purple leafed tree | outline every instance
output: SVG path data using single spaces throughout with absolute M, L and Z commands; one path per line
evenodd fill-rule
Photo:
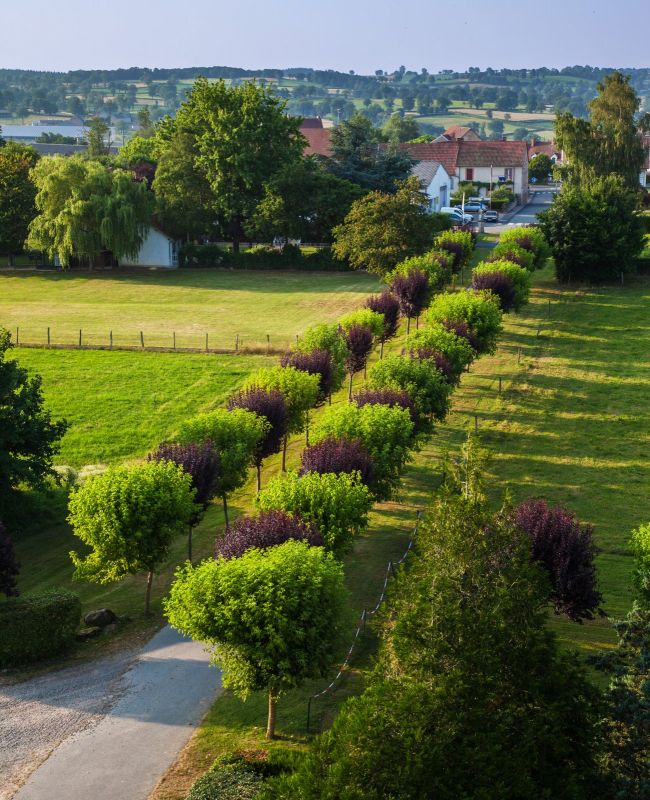
M 292 515 L 278 510 L 262 511 L 257 517 L 242 517 L 236 520 L 225 532 L 222 538 L 217 539 L 215 549 L 215 556 L 228 559 L 238 557 L 251 548 L 263 549 L 282 544 L 290 539 L 305 541 L 312 546 L 322 546 L 323 542 L 320 534 L 313 524 L 304 520 L 298 515 Z
M 596 549 L 593 540 L 593 530 L 591 526 L 581 524 L 570 511 L 561 507 L 552 507 L 542 500 L 528 499 L 519 505 L 514 511 L 516 524 L 531 537 L 532 558 L 541 564 L 549 574 L 556 613 L 565 613 L 574 621 L 580 622 L 584 619 L 592 619 L 595 613 L 601 613 L 602 594 L 598 591 L 595 562 Z
M 463 247 L 460 243 L 452 241 L 443 241 L 438 246 L 450 255 L 452 262 L 451 266 L 454 271 L 458 271 L 462 262 L 464 251 Z
M 411 356 L 423 360 L 433 361 L 436 367 L 443 375 L 448 382 L 453 384 L 457 382 L 458 377 L 453 368 L 450 361 L 441 353 L 430 347 L 419 347 L 415 352 L 411 351 Z
M 0 521 L 0 592 L 8 597 L 18 596 L 17 581 L 17 577 L 19 573 L 20 565 L 17 560 L 14 548 L 13 543 L 4 525 Z
M 296 352 L 291 352 L 284 354 L 281 358 L 281 367 L 292 366 L 299 370 L 306 372 L 310 374 L 319 376 L 319 394 L 321 399 L 326 398 L 330 393 L 332 389 L 332 360 L 330 354 L 325 349 L 316 349 L 308 353 Z
M 469 326 L 464 321 L 454 322 L 447 320 L 443 320 L 442 325 L 448 330 L 456 334 L 458 337 L 465 338 L 474 350 L 478 352 L 479 344 L 479 339 Z
M 354 400 L 357 406 L 361 407 L 365 405 L 378 404 L 404 408 L 409 412 L 412 422 L 417 425 L 419 416 L 413 400 L 405 390 L 400 390 L 388 388 L 381 389 L 366 389 L 355 395 Z
M 514 286 L 511 279 L 504 272 L 498 271 L 487 273 L 481 273 L 473 275 L 472 288 L 476 290 L 488 290 L 498 297 L 501 308 L 504 312 L 508 312 L 514 307 L 516 296 Z
M 392 280 L 391 289 L 398 300 L 401 313 L 407 317 L 407 336 L 410 331 L 410 321 L 412 317 L 418 317 L 426 306 L 429 298 L 429 281 L 426 273 L 418 269 L 414 269 L 406 275 L 398 275 Z
M 400 306 L 398 300 L 390 291 L 386 290 L 379 295 L 375 295 L 368 298 L 365 304 L 366 307 L 375 312 L 383 314 L 384 318 L 384 328 L 380 341 L 381 345 L 380 358 L 383 358 L 383 345 L 396 334 L 399 322 Z
M 261 388 L 254 388 L 238 392 L 229 399 L 227 406 L 229 410 L 240 408 L 256 413 L 259 417 L 263 417 L 270 423 L 270 429 L 260 444 L 255 454 L 254 461 L 257 472 L 257 492 L 261 491 L 261 466 L 263 459 L 272 454 L 280 452 L 287 429 L 288 421 L 287 406 L 283 395 L 277 390 L 268 391 Z
M 359 441 L 342 438 L 328 437 L 316 444 L 306 448 L 303 452 L 300 476 L 309 472 L 324 473 L 350 473 L 357 470 L 360 474 L 362 482 L 367 486 L 371 486 L 373 475 L 373 460 Z
M 367 326 L 354 324 L 350 327 L 345 335 L 347 345 L 349 353 L 346 362 L 346 367 L 349 374 L 349 385 L 348 398 L 350 401 L 352 394 L 352 382 L 354 373 L 364 369 L 371 351 L 373 343 L 373 335 L 371 330 Z
M 199 444 L 189 444 L 185 445 L 172 443 L 160 445 L 157 451 L 149 455 L 149 460 L 170 461 L 181 467 L 192 478 L 192 485 L 196 492 L 195 500 L 205 512 L 217 489 L 216 483 L 220 462 L 220 458 L 211 441 L 205 441 Z M 192 529 L 199 522 L 201 514 L 197 512 L 190 521 L 188 540 L 188 559 L 192 561 Z
M 489 263 L 503 260 L 518 264 L 521 268 L 526 268 L 526 264 L 519 254 L 511 250 L 505 250 L 496 254 L 492 253 L 485 261 Z

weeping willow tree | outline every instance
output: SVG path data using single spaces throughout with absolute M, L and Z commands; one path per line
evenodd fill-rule
M 36 204 L 38 214 L 30 224 L 26 246 L 31 249 L 42 251 L 52 258 L 58 257 L 63 266 L 69 266 L 73 260 L 93 266 L 108 254 L 116 259 L 136 256 L 148 232 L 153 208 L 153 197 L 145 181 L 134 180 L 133 173 L 120 169 L 113 169 L 100 162 L 87 159 L 81 155 L 68 158 L 57 157 L 42 159 L 32 170 L 32 179 L 37 187 Z

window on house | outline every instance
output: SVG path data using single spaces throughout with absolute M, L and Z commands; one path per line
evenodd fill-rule
M 508 181 L 512 181 L 513 179 L 514 169 L 512 168 L 505 168 L 504 173 L 505 171 L 505 180 Z
M 466 172 L 465 177 L 467 181 L 472 181 L 474 178 L 474 169 L 472 168 L 466 168 Z

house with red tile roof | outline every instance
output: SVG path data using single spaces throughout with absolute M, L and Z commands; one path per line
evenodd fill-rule
M 328 157 L 332 156 L 331 141 L 332 128 L 324 125 L 322 118 L 318 117 L 304 118 L 299 130 L 308 143 L 304 151 L 304 155 L 318 155 Z
M 452 179 L 452 191 L 462 182 L 473 182 L 496 186 L 501 183 L 512 183 L 514 192 L 525 203 L 528 197 L 528 144 L 523 141 L 474 141 L 457 140 L 449 142 L 409 143 L 401 144 L 399 148 L 409 153 L 415 161 L 439 161 Z
M 473 128 L 465 126 L 455 125 L 445 129 L 442 135 L 444 137 L 449 141 L 455 140 L 470 141 L 481 141 L 481 137 Z
M 536 140 L 528 146 L 528 155 L 529 161 L 535 156 L 539 154 L 544 154 L 548 156 L 554 164 L 562 164 L 562 152 L 560 148 L 558 148 L 554 142 L 542 141 Z

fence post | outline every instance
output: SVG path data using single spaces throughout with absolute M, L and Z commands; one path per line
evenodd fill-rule
M 235 341 L 235 352 L 238 352 L 239 346 L 239 334 L 236 334 Z
M 205 338 L 205 351 L 208 352 L 208 334 L 206 331 Z
M 310 731 L 310 724 L 311 706 L 312 698 L 311 696 L 308 700 L 307 715 L 307 719 L 306 732 L 309 733 Z
M 144 349 L 144 338 L 143 333 L 141 330 L 140 333 L 141 348 Z
M 47 343 L 49 347 L 51 343 L 50 329 L 49 325 L 47 328 Z
M 267 341 L 267 354 L 271 353 L 270 352 L 270 335 L 268 334 L 266 335 Z
M 16 330 L 16 345 L 20 344 L 19 343 L 19 328 L 17 325 Z
M 82 346 L 82 331 L 80 328 L 79 333 L 79 348 L 83 347 Z
M 475 429 L 475 433 L 479 432 L 478 431 L 478 417 L 475 413 L 474 417 Z
M 502 388 L 502 379 L 500 375 L 499 378 L 499 386 L 498 393 L 501 394 Z
M 176 350 L 176 334 L 174 330 L 173 335 L 173 349 Z
M 517 360 L 518 365 L 520 363 L 521 353 L 521 347 L 518 347 Z
M 109 332 L 109 349 L 111 349 L 112 351 L 113 345 L 113 332 L 111 329 Z

